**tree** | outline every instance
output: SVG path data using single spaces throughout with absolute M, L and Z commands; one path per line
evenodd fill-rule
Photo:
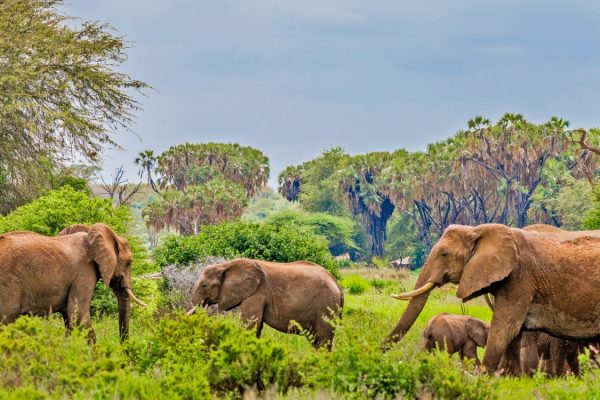
M 111 176 L 113 181 L 107 183 L 101 175 L 100 178 L 102 183 L 101 186 L 104 191 L 117 207 L 124 205 L 129 205 L 133 199 L 135 195 L 139 192 L 142 182 L 135 184 L 129 184 L 127 179 L 124 178 L 124 173 L 123 166 L 119 166 Z
M 202 226 L 240 217 L 250 197 L 255 195 L 267 183 L 269 172 L 268 158 L 260 151 L 250 147 L 245 147 L 238 144 L 221 144 L 217 143 L 195 144 L 186 143 L 181 145 L 174 146 L 158 156 L 154 172 L 159 176 L 158 183 L 161 197 L 150 203 L 143 212 L 147 225 L 155 232 L 168 227 L 176 228 L 183 235 L 198 234 Z
M 155 192 L 159 192 L 152 177 L 154 169 L 156 166 L 157 159 L 154 155 L 154 150 L 146 150 L 139 153 L 135 159 L 133 163 L 141 167 L 138 173 L 142 180 L 145 173 L 147 177 L 147 182 L 148 186 L 152 188 Z
M 10 202 L 9 208 L 38 195 L 40 190 L 47 189 L 48 177 L 54 173 L 56 168 L 72 156 L 77 156 L 93 162 L 98 161 L 105 146 L 118 147 L 114 139 L 114 132 L 120 129 L 128 129 L 133 119 L 133 114 L 141 105 L 132 96 L 131 89 L 142 90 L 148 85 L 116 70 L 126 59 L 124 37 L 118 36 L 110 25 L 94 21 L 83 21 L 75 28 L 74 19 L 63 14 L 57 8 L 62 2 L 58 0 L 4 0 L 0 5 L 0 119 L 0 181 L 3 191 L 8 190 L 16 194 L 9 196 L 4 194 L 3 201 Z
M 386 235 L 386 225 L 395 208 L 388 195 L 382 190 L 384 181 L 381 179 L 385 170 L 390 164 L 391 160 L 395 157 L 402 157 L 408 154 L 405 150 L 401 150 L 393 154 L 384 152 L 367 154 L 353 157 L 347 160 L 344 167 L 339 173 L 338 186 L 344 203 L 351 214 L 360 217 L 364 231 L 369 235 L 370 243 L 370 253 L 375 256 L 382 257 Z

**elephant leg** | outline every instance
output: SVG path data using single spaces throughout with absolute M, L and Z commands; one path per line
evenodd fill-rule
M 529 298 L 519 298 L 516 302 L 514 298 L 519 296 L 509 296 L 504 293 L 500 295 L 496 295 L 496 304 L 492 320 L 491 327 L 483 361 L 483 365 L 489 373 L 494 373 L 498 367 L 501 358 L 513 340 L 520 333 L 529 305 Z
M 314 336 L 313 343 L 313 348 L 318 348 L 324 346 L 330 351 L 331 351 L 334 334 L 335 331 L 333 326 L 329 322 L 325 320 L 320 320 L 314 325 L 316 325 L 313 329 Z
M 65 336 L 69 336 L 71 333 L 72 329 L 68 314 L 66 311 L 61 311 L 60 313 L 63 319 L 63 320 L 65 327 Z
M 552 338 L 550 346 L 550 376 L 560 376 L 564 375 L 565 371 L 566 353 L 566 348 L 567 342 L 556 338 Z
M 503 366 L 505 370 L 504 374 L 513 376 L 517 376 L 521 375 L 522 371 L 521 359 L 522 337 L 522 333 L 520 333 L 512 340 L 503 356 L 504 365 Z M 537 352 L 537 349 L 534 350 Z
M 243 301 L 240 306 L 242 319 L 245 325 L 249 329 L 256 328 L 256 336 L 260 338 L 263 325 L 264 301 L 261 297 L 255 296 L 251 296 Z
M 475 364 L 476 366 L 480 364 L 480 361 L 477 356 L 477 344 L 472 340 L 466 340 L 464 344 L 460 350 L 460 354 L 461 358 L 473 359 L 475 360 Z
M 540 366 L 539 343 L 538 344 L 539 336 L 539 332 L 525 331 L 521 333 L 521 338 L 521 368 L 524 374 L 529 375 L 533 375 Z
M 84 326 L 88 331 L 88 343 L 96 343 L 96 336 L 94 331 L 92 327 L 92 321 L 90 313 L 90 302 L 73 297 L 68 299 L 67 309 L 67 313 L 68 323 L 71 328 L 76 325 Z
M 566 362 L 570 369 L 573 374 L 577 376 L 580 374 L 580 370 L 578 357 L 579 353 L 579 345 L 574 345 L 576 346 L 571 346 L 567 351 L 566 358 Z

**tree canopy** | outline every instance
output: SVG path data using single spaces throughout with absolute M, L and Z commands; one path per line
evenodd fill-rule
M 184 143 L 171 148 L 154 158 L 152 152 L 147 151 L 139 155 L 137 162 L 145 171 L 148 176 L 149 185 L 153 185 L 151 178 L 152 174 L 157 174 L 160 198 L 150 203 L 144 211 L 148 226 L 157 231 L 167 228 L 173 228 L 186 235 L 199 233 L 201 226 L 240 217 L 250 197 L 256 194 L 266 184 L 269 174 L 268 158 L 259 150 L 234 144 L 207 143 L 201 144 Z
M 302 206 L 305 187 L 316 186 L 320 179 L 323 188 L 335 188 L 336 194 L 327 198 L 334 198 L 352 214 L 360 218 L 363 228 L 370 238 L 372 254 L 380 257 L 383 253 L 387 222 L 394 212 L 406 213 L 416 226 L 417 239 L 428 248 L 449 224 L 476 224 L 494 222 L 520 227 L 533 222 L 553 223 L 559 225 L 570 220 L 567 211 L 573 213 L 574 204 L 567 204 L 567 192 L 557 198 L 559 189 L 567 176 L 592 182 L 596 176 L 597 164 L 591 153 L 594 147 L 586 142 L 586 146 L 581 145 L 578 133 L 568 129 L 568 122 L 555 117 L 543 124 L 534 124 L 519 114 L 506 113 L 494 124 L 479 115 L 468 122 L 467 127 L 446 140 L 428 145 L 427 150 L 410 153 L 404 150 L 339 157 L 328 179 L 333 185 L 319 175 L 316 167 L 327 154 L 296 167 L 288 167 L 279 177 L 281 191 L 289 200 L 294 194 Z M 598 130 L 589 130 L 586 139 L 596 143 L 599 135 Z M 287 182 L 298 182 L 291 194 Z M 582 193 L 582 188 L 577 185 L 577 190 Z M 566 215 L 559 215 L 559 209 Z M 319 204 L 311 199 L 312 204 Z
M 46 184 L 58 165 L 74 156 L 97 162 L 104 147 L 118 147 L 113 134 L 120 129 L 128 129 L 139 106 L 131 91 L 147 88 L 147 84 L 118 71 L 118 67 L 126 60 L 126 41 L 109 25 L 94 21 L 78 21 L 60 12 L 57 7 L 63 2 L 57 0 L 5 0 L 0 3 L 0 119 L 0 181 L 4 204 L 10 203 L 14 207 L 39 195 L 39 188 L 47 188 Z

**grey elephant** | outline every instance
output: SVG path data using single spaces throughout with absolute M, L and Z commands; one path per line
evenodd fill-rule
M 53 313 L 60 313 L 64 319 L 65 326 L 68 333 L 74 324 L 80 324 L 90 329 L 88 335 L 90 342 L 95 340 L 90 313 L 90 305 L 96 284 L 100 278 L 112 289 L 118 301 L 119 311 L 119 333 L 122 340 L 127 337 L 129 330 L 130 302 L 132 300 L 144 305 L 131 291 L 131 251 L 127 240 L 119 236 L 106 225 L 99 223 L 90 227 L 79 225 L 67 228 L 57 237 L 50 237 L 31 232 L 13 232 L 0 235 L 0 321 L 5 324 L 12 322 L 21 315 L 47 315 Z
M 276 263 L 244 258 L 240 258 L 220 264 L 211 265 L 203 270 L 192 292 L 192 302 L 194 306 L 187 314 L 193 313 L 196 309 L 196 305 L 205 306 L 217 304 L 219 312 L 224 312 L 240 305 L 242 318 L 250 329 L 256 326 L 256 333 L 259 338 L 264 324 L 284 333 L 299 333 L 297 325 L 311 333 L 314 338 L 313 343 L 314 347 L 327 346 L 330 350 L 334 334 L 334 328 L 328 319 L 339 317 L 342 311 L 344 299 L 343 292 L 332 275 L 322 267 L 312 262 L 302 261 L 287 263 Z
M 436 348 L 445 350 L 450 354 L 459 353 L 460 357 L 475 360 L 476 365 L 480 364 L 477 354 L 477 347 L 485 347 L 490 329 L 490 324 L 474 317 L 441 313 L 431 318 L 428 323 L 423 333 L 424 345 L 426 350 L 431 351 Z

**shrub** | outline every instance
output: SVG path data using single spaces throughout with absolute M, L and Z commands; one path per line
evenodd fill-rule
M 194 285 L 203 269 L 209 265 L 225 262 L 225 258 L 219 257 L 207 257 L 202 261 L 191 264 L 185 267 L 179 267 L 176 265 L 164 266 L 161 271 L 163 278 L 160 289 L 163 294 L 159 307 L 159 313 L 168 310 L 174 310 L 188 308 L 190 305 L 190 296 Z
M 360 250 L 354 240 L 355 232 L 359 229 L 355 223 L 350 218 L 337 216 L 325 213 L 311 213 L 303 211 L 289 210 L 273 214 L 267 219 L 266 223 L 278 226 L 293 226 L 305 230 L 314 234 L 323 236 L 327 239 L 330 252 L 335 255 L 360 252 Z
M 299 230 L 293 226 L 278 226 L 236 221 L 228 221 L 216 225 L 204 227 L 199 235 L 191 237 L 180 237 L 172 236 L 163 241 L 154 251 L 154 257 L 159 266 L 164 266 L 174 264 L 181 266 L 200 260 L 207 256 L 218 256 L 230 259 L 238 257 L 245 257 L 270 261 L 283 262 L 290 262 L 300 260 L 305 260 L 318 263 L 337 277 L 337 269 L 333 259 L 328 249 L 326 240 L 322 237 Z
M 112 227 L 117 232 L 122 234 L 126 233 L 126 225 L 131 219 L 130 211 L 125 207 L 114 208 L 110 199 L 90 198 L 87 192 L 77 191 L 70 186 L 64 186 L 58 189 L 50 191 L 45 195 L 31 202 L 16 209 L 7 215 L 0 217 L 0 233 L 21 230 L 27 230 L 46 235 L 54 236 L 66 226 L 77 223 L 86 224 L 92 224 L 98 222 L 102 222 Z
M 367 290 L 369 286 L 369 282 L 364 278 L 357 274 L 351 274 L 343 277 L 341 281 L 341 286 L 348 289 L 349 293 L 353 295 L 359 295 L 363 293 Z
M 194 377 L 205 378 L 212 392 L 240 397 L 245 388 L 254 386 L 259 390 L 274 386 L 284 393 L 289 387 L 300 385 L 301 381 L 296 371 L 296 364 L 289 356 L 285 349 L 269 340 L 256 338 L 255 333 L 242 328 L 239 320 L 228 318 L 211 318 L 204 312 L 198 312 L 191 317 L 180 315 L 174 319 L 166 318 L 160 321 L 149 340 L 127 343 L 127 353 L 133 364 L 138 366 L 140 374 L 151 372 L 155 375 L 157 370 L 177 385 L 177 392 L 188 398 L 198 398 L 203 389 L 203 379 L 194 385 Z

